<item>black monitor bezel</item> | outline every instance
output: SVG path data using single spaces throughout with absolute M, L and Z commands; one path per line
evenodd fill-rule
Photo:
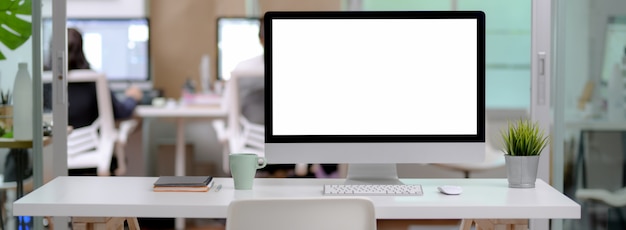
M 485 14 L 481 11 L 342 11 L 324 12 L 320 11 L 300 12 L 277 11 L 265 13 L 264 18 L 265 48 L 264 56 L 265 62 L 265 143 L 360 143 L 373 142 L 377 143 L 396 142 L 472 142 L 485 143 Z M 272 118 L 272 24 L 272 19 L 477 19 L 477 59 L 478 63 L 477 74 L 477 128 L 477 134 L 459 135 L 273 135 Z

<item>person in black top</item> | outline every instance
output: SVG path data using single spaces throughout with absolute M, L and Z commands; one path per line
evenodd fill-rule
M 75 82 L 67 85 L 68 109 L 68 125 L 76 129 L 91 125 L 98 117 L 97 94 L 95 82 Z M 67 55 L 68 71 L 83 69 L 90 69 L 90 65 L 85 56 L 83 49 L 83 40 L 81 32 L 73 28 L 68 28 L 67 35 L 67 49 L 68 53 Z M 116 97 L 113 91 L 110 92 L 114 119 L 121 120 L 131 118 L 136 107 L 143 97 L 143 92 L 137 86 L 131 86 L 125 90 L 125 97 L 122 101 Z M 52 111 L 52 83 L 47 83 L 43 85 L 43 97 L 44 111 Z M 90 169 L 75 169 L 69 171 L 69 175 L 92 175 L 95 173 Z M 117 162 L 114 158 L 111 162 L 111 173 L 115 172 Z M 50 70 L 50 62 L 43 70 Z
M 67 85 L 68 101 L 68 124 L 74 128 L 79 128 L 90 125 L 97 119 L 98 115 L 97 99 L 95 83 L 91 82 L 87 83 L 72 83 Z M 85 56 L 83 49 L 83 42 L 82 35 L 77 29 L 69 28 L 67 36 L 68 48 L 68 70 L 86 69 L 90 69 L 90 65 Z M 111 99 L 115 119 L 123 119 L 130 118 L 133 114 L 135 108 L 143 96 L 143 92 L 135 86 L 130 86 L 125 92 L 126 97 L 120 101 L 111 90 Z M 44 100 L 44 109 L 48 110 L 52 108 L 52 87 L 50 83 L 46 83 L 43 88 Z

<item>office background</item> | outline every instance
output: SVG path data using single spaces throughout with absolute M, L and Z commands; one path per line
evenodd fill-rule
M 265 10 L 464 10 L 484 10 L 487 15 L 487 87 L 486 104 L 488 109 L 502 115 L 497 117 L 506 119 L 517 111 L 530 110 L 531 38 L 531 0 L 451 0 L 447 1 L 437 0 L 324 0 L 320 1 L 304 0 L 222 0 L 208 1 L 128 0 L 68 0 L 68 17 L 150 17 L 152 33 L 151 39 L 153 74 L 152 88 L 163 88 L 167 96 L 177 96 L 185 77 L 198 77 L 198 66 L 201 55 L 209 53 L 211 60 L 211 67 L 215 67 L 215 19 L 219 16 L 258 16 Z M 585 85 L 589 82 L 599 83 L 604 51 L 603 42 L 608 15 L 626 15 L 626 2 L 619 0 L 553 0 L 553 22 L 554 33 L 553 90 L 554 132 L 561 132 L 562 139 L 553 140 L 553 154 L 564 155 L 563 172 L 556 171 L 552 173 L 563 173 L 567 184 L 570 174 L 580 130 L 565 127 L 566 121 L 576 121 L 585 117 L 590 112 L 578 107 Z M 202 139 L 198 133 L 205 133 L 212 128 L 204 122 L 193 122 L 188 125 L 188 136 L 198 162 L 220 162 L 210 156 L 220 156 L 219 143 Z M 1 88 L 12 88 L 14 75 L 17 70 L 15 62 L 0 61 Z M 173 143 L 174 137 L 166 132 L 174 127 L 167 123 L 153 128 L 157 145 L 167 145 Z M 30 57 L 32 44 L 27 44 L 13 52 L 0 45 L 0 51 L 11 56 Z M 44 16 L 50 13 L 51 0 L 44 0 Z M 600 139 L 598 145 L 611 146 L 614 142 L 602 143 Z
M 207 1 L 179 1 L 155 0 L 145 1 L 123 0 L 100 0 L 88 1 L 68 0 L 67 17 L 100 17 L 107 18 L 150 17 L 151 24 L 152 87 L 163 89 L 166 95 L 172 97 L 180 94 L 180 88 L 187 77 L 198 78 L 198 65 L 203 54 L 210 54 L 212 67 L 216 67 L 215 28 L 215 19 L 220 16 L 257 16 L 266 10 L 476 10 L 484 10 L 487 15 L 487 91 L 486 102 L 487 108 L 494 111 L 506 110 L 529 110 L 530 98 L 530 52 L 531 2 L 523 0 L 498 1 L 486 0 L 398 0 L 392 1 L 370 0 L 355 1 L 327 0 L 311 2 L 304 0 L 229 0 Z M 576 48 L 569 49 L 563 75 L 567 77 L 563 99 L 566 106 L 566 117 L 577 117 L 579 112 L 576 108 L 577 99 L 588 78 L 588 59 L 589 36 L 583 34 L 590 28 L 580 25 L 589 25 L 591 11 L 603 8 L 612 9 L 611 4 L 620 1 L 604 1 L 600 2 L 578 0 L 560 4 L 568 9 L 562 11 L 569 16 L 564 24 L 567 35 L 566 46 Z M 195 140 L 196 133 L 212 129 L 201 121 L 200 125 L 191 123 L 188 135 L 195 148 L 196 157 L 200 162 L 213 161 L 206 153 L 219 152 L 218 143 Z M 0 62 L 3 76 L 0 87 L 12 87 L 12 74 L 17 68 L 9 62 Z M 171 129 L 166 125 L 152 130 L 164 135 L 154 138 L 166 143 L 173 139 L 164 132 Z M 43 16 L 51 15 L 50 0 L 43 0 Z M 30 52 L 28 44 L 15 52 L 17 56 L 27 56 Z

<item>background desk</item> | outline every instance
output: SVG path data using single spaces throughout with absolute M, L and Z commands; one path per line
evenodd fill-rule
M 150 176 L 156 176 L 155 162 L 153 159 L 157 156 L 151 156 L 149 143 L 150 144 L 149 136 L 150 132 L 150 122 L 152 118 L 170 118 L 175 119 L 177 124 L 176 129 L 176 143 L 175 166 L 175 175 L 180 176 L 185 175 L 185 120 L 193 118 L 221 118 L 227 116 L 227 110 L 222 106 L 217 105 L 213 106 L 181 106 L 173 108 L 164 107 L 142 106 L 138 106 L 136 109 L 136 114 L 144 118 L 144 123 L 142 126 L 143 140 L 143 157 L 145 164 L 145 175 Z
M 622 121 L 590 120 L 583 120 L 579 121 L 566 122 L 566 127 L 572 130 L 579 131 L 578 144 L 576 151 L 575 162 L 575 170 L 573 174 L 574 189 L 583 187 L 586 188 L 599 188 L 611 190 L 622 188 L 626 183 L 626 169 L 623 164 L 626 159 L 626 122 Z
M 213 191 L 197 193 L 171 192 L 152 192 L 152 186 L 157 177 L 58 177 L 15 202 L 12 210 L 15 216 L 90 216 L 113 217 L 176 217 L 199 218 L 225 218 L 228 206 L 231 200 L 270 197 L 322 197 L 323 184 L 339 184 L 345 180 L 339 179 L 269 179 L 259 178 L 255 180 L 254 189 L 248 191 L 234 190 L 232 178 L 215 178 L 217 185 L 222 184 L 222 188 L 219 192 Z M 423 186 L 424 195 L 412 197 L 398 196 L 386 196 L 370 197 L 375 204 L 377 219 L 483 219 L 487 218 L 504 219 L 580 219 L 580 206 L 564 195 L 541 180 L 537 181 L 535 189 L 509 189 L 506 179 L 402 179 L 406 184 L 419 184 Z M 460 195 L 454 197 L 437 192 L 436 186 L 445 184 L 461 185 L 465 191 Z
M 15 174 L 16 176 L 15 181 L 16 179 L 16 198 L 22 197 L 24 193 L 23 190 L 24 171 L 26 171 L 21 167 L 27 164 L 28 157 L 24 155 L 28 153 L 26 152 L 23 154 L 17 154 L 14 159 L 15 160 L 16 170 Z M 33 140 L 25 141 L 15 140 L 11 138 L 0 138 L 0 148 L 28 149 L 33 148 Z M 48 136 L 43 136 L 43 146 L 46 146 L 52 142 L 52 138 Z

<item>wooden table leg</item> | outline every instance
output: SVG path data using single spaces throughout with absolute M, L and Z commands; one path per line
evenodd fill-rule
M 474 221 L 472 220 L 474 219 L 462 219 L 459 230 L 471 230 L 471 226 L 472 226 Z
M 124 221 L 127 221 L 130 230 L 139 230 L 139 226 L 138 222 L 136 218 L 124 217 L 72 217 L 72 229 L 77 230 L 124 230 Z
M 126 218 L 127 223 L 129 228 L 129 230 L 138 230 L 140 229 L 137 218 L 135 217 L 128 217 L 130 218 Z
M 462 219 L 460 230 L 469 230 L 474 223 L 475 225 L 475 229 L 478 230 L 528 230 L 528 219 Z

